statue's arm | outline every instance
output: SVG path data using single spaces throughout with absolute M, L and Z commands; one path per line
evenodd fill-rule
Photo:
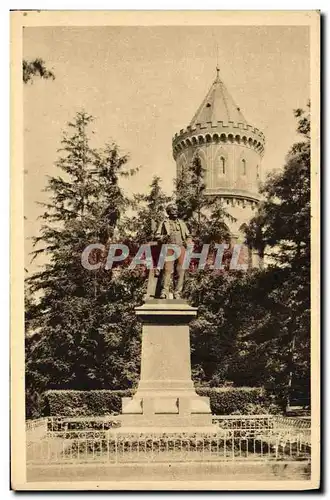
M 185 239 L 185 243 L 186 245 L 190 245 L 193 244 L 192 237 L 188 227 L 184 220 L 182 222 L 184 229 Z

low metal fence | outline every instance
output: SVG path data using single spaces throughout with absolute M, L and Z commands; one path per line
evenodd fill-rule
M 121 426 L 121 416 L 116 416 L 111 415 L 109 416 L 83 417 L 47 417 L 47 428 L 49 433 L 60 432 L 80 431 L 88 430 L 105 431 L 113 428 L 117 428 Z
M 226 429 L 231 429 L 235 430 L 242 429 L 261 430 L 268 429 L 272 428 L 272 420 L 273 416 L 268 414 L 264 415 L 227 415 L 213 416 L 212 419 L 213 424 L 216 424 L 219 428 Z
M 26 423 L 26 436 L 27 444 L 28 444 L 32 442 L 38 441 L 46 436 L 48 432 L 48 420 L 44 418 L 40 418 L 38 419 L 28 420 Z
M 300 430 L 310 430 L 310 419 L 306 419 L 291 417 L 285 417 L 276 415 L 266 414 L 264 415 L 228 415 L 212 416 L 212 423 L 223 429 L 271 429 L 275 428 L 290 429 L 294 432 Z M 33 427 L 33 426 L 47 423 L 47 428 L 48 432 L 52 432 L 64 430 L 83 430 L 87 429 L 106 430 L 113 428 L 117 428 L 121 426 L 121 415 L 108 415 L 104 416 L 78 417 L 66 417 L 62 416 L 56 417 L 47 417 L 27 422 L 27 426 Z
M 217 424 L 219 428 L 223 429 L 244 430 L 252 430 L 256 432 L 263 433 L 271 430 L 275 434 L 283 441 L 295 441 L 302 442 L 306 445 L 311 445 L 310 419 L 305 419 L 285 417 L 276 415 L 254 415 L 250 416 L 234 415 L 228 416 L 214 416 L 212 420 L 214 424 Z
M 260 415 L 258 416 L 215 416 L 212 421 L 218 426 L 213 433 L 196 432 L 138 433 L 127 433 L 120 429 L 120 417 L 101 417 L 79 418 L 52 417 L 44 419 L 48 431 L 38 439 L 31 440 L 27 450 L 27 459 L 29 464 L 52 463 L 85 463 L 89 462 L 114 463 L 147 462 L 228 461 L 238 460 L 257 461 L 310 460 L 310 431 L 309 422 L 291 422 L 290 419 Z

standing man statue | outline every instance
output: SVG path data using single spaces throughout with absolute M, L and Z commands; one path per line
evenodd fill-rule
M 181 249 L 180 257 L 174 261 L 164 261 L 163 280 L 160 298 L 165 299 L 169 298 L 170 288 L 171 282 L 173 282 L 173 295 L 175 300 L 181 298 L 184 281 L 184 273 L 185 271 L 182 266 L 184 261 L 185 253 L 185 249 L 190 242 L 191 244 L 191 237 L 185 222 L 178 218 L 178 212 L 176 204 L 169 204 L 166 208 L 168 218 L 162 221 L 156 233 L 156 238 L 160 243 L 169 244 L 177 244 Z

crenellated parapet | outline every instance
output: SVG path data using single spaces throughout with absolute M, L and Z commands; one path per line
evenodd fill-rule
M 208 122 L 194 126 L 189 126 L 185 129 L 181 129 L 180 133 L 176 133 L 172 140 L 173 154 L 175 160 L 177 155 L 187 148 L 196 147 L 209 143 L 222 144 L 234 144 L 243 146 L 255 150 L 261 156 L 263 156 L 265 144 L 265 136 L 260 130 L 253 126 L 242 123 L 218 121 L 216 122 Z

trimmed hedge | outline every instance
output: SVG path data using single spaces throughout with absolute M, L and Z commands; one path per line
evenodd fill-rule
M 79 416 L 114 415 L 121 413 L 121 401 L 122 397 L 129 397 L 133 395 L 135 391 L 131 389 L 125 390 L 94 390 L 86 391 L 64 390 L 50 390 L 44 393 L 43 414 L 47 416 L 70 416 L 75 417 Z M 240 387 L 224 387 L 220 388 L 196 388 L 197 393 L 202 396 L 209 396 L 212 414 L 217 415 L 240 414 L 248 414 L 267 413 L 269 410 L 269 402 L 264 390 L 262 388 Z
M 269 409 L 269 403 L 267 395 L 263 388 L 257 387 L 231 387 L 209 388 L 198 388 L 197 386 L 196 391 L 200 396 L 209 396 L 211 409 L 213 415 L 248 414 L 255 414 L 268 413 Z
M 47 416 L 88 416 L 117 414 L 121 413 L 122 397 L 128 397 L 133 395 L 135 391 L 130 389 L 126 390 L 93 390 L 87 391 L 65 390 L 48 390 L 44 395 L 43 414 Z

